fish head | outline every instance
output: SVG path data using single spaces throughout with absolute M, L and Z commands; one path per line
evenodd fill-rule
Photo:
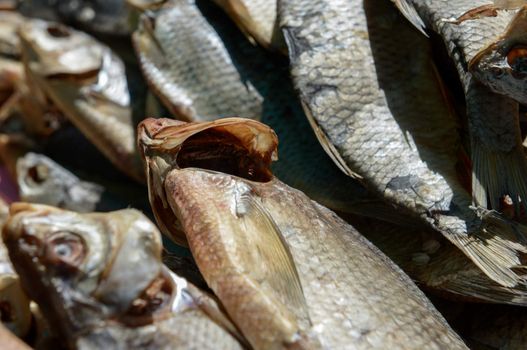
M 244 118 L 224 118 L 209 122 L 195 123 L 189 123 L 163 118 L 158 119 L 148 118 L 138 125 L 138 146 L 145 166 L 149 191 L 149 199 L 161 231 L 173 239 L 176 243 L 186 245 L 186 240 L 177 220 L 171 210 L 166 197 L 164 182 L 171 169 L 196 168 L 225 173 L 255 181 L 269 181 L 273 177 L 270 168 L 271 162 L 277 159 L 277 151 L 278 139 L 273 130 L 260 122 Z
M 107 213 L 80 214 L 48 206 L 25 203 L 14 203 L 10 209 L 10 216 L 3 230 L 3 237 L 15 268 L 21 278 L 22 286 L 29 296 L 39 304 L 44 314 L 61 334 L 71 336 L 110 319 L 114 322 L 138 324 L 152 319 L 152 309 L 144 294 L 154 282 L 160 289 L 158 280 L 168 280 L 163 274 L 161 259 L 162 244 L 159 232 L 154 225 L 138 211 L 130 209 Z
M 521 8 L 511 22 L 503 35 L 483 49 L 471 59 L 468 66 L 470 71 L 476 78 L 495 92 L 512 98 L 521 103 L 527 104 L 527 8 Z
M 66 26 L 62 24 L 35 19 L 26 21 L 19 29 L 19 35 L 21 44 L 22 54 L 25 64 L 29 65 L 30 71 L 42 77 L 49 78 L 57 77 L 62 78 L 69 77 L 96 78 L 104 58 L 104 47 L 89 36 Z

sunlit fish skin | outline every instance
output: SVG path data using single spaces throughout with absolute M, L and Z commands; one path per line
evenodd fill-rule
M 165 3 L 163 7 L 142 15 L 138 29 L 133 35 L 133 42 L 146 80 L 166 106 L 178 119 L 189 121 L 205 121 L 238 114 L 250 118 L 259 119 L 262 111 L 262 98 L 251 83 L 240 75 L 220 37 L 199 11 L 193 0 L 173 0 Z
M 447 240 L 437 236 L 434 232 L 420 228 L 403 227 L 390 223 L 354 217 L 351 221 L 352 225 L 364 236 L 373 243 L 409 275 L 420 287 L 425 289 L 428 293 L 443 296 L 447 295 L 452 299 L 470 302 L 478 301 L 488 303 L 509 304 L 519 306 L 527 306 L 527 287 L 523 284 L 513 287 L 504 287 L 489 278 L 476 266 L 463 253 Z
M 99 185 L 81 180 L 75 175 L 44 155 L 30 152 L 17 160 L 17 181 L 19 188 L 19 193 L 21 200 L 33 203 L 47 204 L 66 209 L 82 212 L 90 212 L 94 210 L 101 198 L 102 192 L 105 190 Z
M 518 232 L 527 233 L 525 228 L 509 222 L 496 213 L 483 210 L 476 212 L 471 208 L 471 197 L 458 181 L 455 166 L 460 151 L 458 131 L 438 85 L 429 83 L 435 79 L 425 38 L 412 28 L 395 10 L 389 2 L 357 1 L 348 0 L 306 3 L 298 0 L 285 0 L 280 2 L 281 25 L 289 48 L 293 79 L 307 114 L 322 143 L 338 165 L 349 175 L 358 178 L 371 190 L 398 208 L 402 216 L 410 215 L 428 225 L 447 238 L 460 249 L 490 278 L 505 286 L 512 287 L 524 283 L 524 277 L 514 269 L 522 265 L 520 258 L 527 250 L 515 236 Z M 401 49 L 409 45 L 415 49 Z
M 53 327 L 53 332 L 60 335 L 69 348 L 76 349 L 102 348 L 107 349 L 241 349 L 240 343 L 226 330 L 236 331 L 221 312 L 213 300 L 183 279 L 169 272 L 161 262 L 162 243 L 159 232 L 147 218 L 137 211 L 130 209 L 107 213 L 80 214 L 47 206 L 18 203 L 11 206 L 9 219 L 3 231 L 3 237 L 15 268 L 21 277 L 22 286 L 39 305 L 43 313 Z
M 157 220 L 175 237 L 181 233 L 173 223 L 178 220 L 195 260 L 207 283 L 218 297 L 237 326 L 255 349 L 276 349 L 290 346 L 304 348 L 339 348 L 362 349 L 389 347 L 398 349 L 446 347 L 463 349 L 464 345 L 408 277 L 378 250 L 332 212 L 273 177 L 269 169 L 270 163 L 276 156 L 277 140 L 273 130 L 258 122 L 241 118 L 225 118 L 213 122 L 188 124 L 167 119 L 147 119 L 139 125 L 139 141 L 145 157 L 145 167 L 154 181 L 149 181 L 151 200 L 155 198 L 153 210 L 159 209 Z
M 527 161 L 524 154 L 520 135 L 518 103 L 514 100 L 515 96 L 511 94 L 498 94 L 492 91 L 496 86 L 511 82 L 510 72 L 499 67 L 493 67 L 485 57 L 488 53 L 488 46 L 495 47 L 494 43 L 506 32 L 509 22 L 516 30 L 523 25 L 524 19 L 513 19 L 518 10 L 494 10 L 491 15 L 474 16 L 470 14 L 476 9 L 493 5 L 484 0 L 473 1 L 467 0 L 458 1 L 450 0 L 399 0 L 395 2 L 405 4 L 404 8 L 413 10 L 424 26 L 440 35 L 444 42 L 448 53 L 456 66 L 465 94 L 471 149 L 471 157 L 473 166 L 472 195 L 476 204 L 485 207 L 490 203 L 490 208 L 498 210 L 500 197 L 507 195 L 514 199 L 515 205 L 519 207 L 519 198 L 527 197 L 527 181 L 523 175 L 527 170 Z M 510 58 L 513 65 L 517 64 L 521 72 L 522 52 L 519 45 L 519 49 L 512 53 Z M 522 75 L 520 71 L 516 78 Z M 515 34 L 516 38 L 522 34 Z
M 272 0 L 212 0 L 217 4 L 225 11 L 248 37 L 264 47 L 276 51 L 287 52 L 287 48 L 284 41 L 283 37 L 278 25 L 277 12 L 277 5 L 278 1 Z
M 39 89 L 43 91 L 53 102 L 117 168 L 139 181 L 143 177 L 135 147 L 134 137 L 134 128 L 131 115 L 130 98 L 123 63 L 110 49 L 86 34 L 56 23 L 34 20 L 30 20 L 21 28 L 20 35 L 26 72 L 35 82 Z
M 29 17 L 34 17 L 52 21 L 57 21 L 74 26 L 91 33 L 124 36 L 130 32 L 127 20 L 128 16 L 128 11 L 125 0 L 64 0 L 60 1 L 48 0 L 25 0 L 18 2 L 17 11 Z

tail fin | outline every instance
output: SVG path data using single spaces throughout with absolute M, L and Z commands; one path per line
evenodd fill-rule
M 527 234 L 527 227 L 523 225 L 510 221 L 497 212 L 483 209 L 478 209 L 474 219 L 469 222 L 453 216 L 440 216 L 436 224 L 448 240 L 461 250 L 468 257 L 490 278 L 497 283 L 505 287 L 514 287 L 527 284 L 527 276 L 523 262 L 527 255 L 527 248 L 523 243 Z

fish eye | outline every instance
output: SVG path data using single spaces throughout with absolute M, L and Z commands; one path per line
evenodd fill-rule
M 58 231 L 60 232 L 55 232 L 46 238 L 45 261 L 54 265 L 64 267 L 75 267 L 81 264 L 85 256 L 85 244 L 81 237 L 74 233 L 66 231 Z
M 28 177 L 26 178 L 36 184 L 40 184 L 46 181 L 46 180 L 49 176 L 49 169 L 47 166 L 40 164 L 28 168 L 26 176 Z
M 507 62 L 512 69 L 519 72 L 523 72 L 527 73 L 527 47 L 514 47 L 508 52 L 507 57 Z
M 56 24 L 52 24 L 47 27 L 47 32 L 52 36 L 58 38 L 64 38 L 70 36 L 70 32 L 63 26 Z

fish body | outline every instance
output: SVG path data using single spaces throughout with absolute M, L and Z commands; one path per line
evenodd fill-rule
M 397 207 L 400 211 L 420 220 L 445 236 L 468 256 L 487 275 L 501 284 L 511 287 L 522 283 L 522 277 L 514 272 L 512 268 L 521 265 L 519 258 L 525 250 L 515 235 L 516 226 L 493 212 L 471 210 L 471 197 L 458 181 L 455 166 L 460 151 L 457 127 L 441 94 L 441 87 L 430 83 L 436 79 L 425 39 L 394 12 L 389 2 L 378 4 L 371 1 L 331 1 L 306 4 L 302 1 L 285 0 L 280 3 L 281 24 L 289 49 L 293 79 L 307 114 L 322 143 L 338 165 L 349 175 L 357 178 L 369 189 Z M 399 49 L 409 44 L 413 49 L 409 51 Z M 486 239 L 492 226 L 492 238 Z M 501 259 L 508 255 L 507 262 Z
M 134 137 L 134 127 L 132 122 L 129 93 L 123 63 L 111 50 L 88 35 L 59 24 L 37 20 L 30 20 L 20 30 L 26 72 L 41 90 L 97 147 L 121 171 L 138 180 L 143 176 L 135 148 Z
M 162 227 L 169 228 L 178 219 L 194 258 L 207 283 L 219 298 L 231 317 L 254 348 L 265 349 L 298 346 L 304 348 L 410 348 L 435 347 L 464 348 L 463 344 L 434 310 L 424 296 L 400 270 L 350 226 L 332 212 L 274 178 L 269 169 L 270 162 L 276 158 L 277 139 L 273 131 L 259 122 L 240 118 L 225 118 L 213 122 L 187 124 L 167 119 L 146 119 L 139 127 L 139 134 L 148 173 L 158 181 L 149 181 L 151 198 L 160 210 L 157 217 Z M 181 232 L 173 230 L 169 232 L 173 238 Z M 168 207 L 160 207 L 163 201 Z
M 252 0 L 214 0 L 233 20 L 247 36 L 266 48 L 282 52 L 286 52 L 287 48 L 284 40 L 278 25 L 277 12 L 277 5 L 278 1 Z
M 489 5 L 486 1 L 406 1 L 395 1 L 404 4 L 420 17 L 424 26 L 439 34 L 445 43 L 448 53 L 455 64 L 465 93 L 473 169 L 473 197 L 476 204 L 485 208 L 489 203 L 492 209 L 499 209 L 499 198 L 508 194 L 514 200 L 516 207 L 520 206 L 518 198 L 527 197 L 527 183 L 522 175 L 527 169 L 527 161 L 523 153 L 519 124 L 519 108 L 513 92 L 523 90 L 513 88 L 508 91 L 502 90 L 501 95 L 493 92 L 499 90 L 498 86 L 504 88 L 511 79 L 511 70 L 505 67 L 493 67 L 485 57 L 489 51 L 488 47 L 496 47 L 495 42 L 507 29 L 507 25 L 523 21 L 513 18 L 518 10 L 502 10 L 493 12 L 491 16 L 479 16 L 461 21 L 456 20 L 474 9 Z M 517 59 L 521 66 L 521 53 Z M 522 103 L 526 99 L 516 99 Z
M 12 261 L 22 280 L 22 286 L 39 305 L 45 317 L 49 320 L 55 334 L 60 334 L 69 348 L 82 349 L 104 348 L 109 349 L 185 349 L 189 348 L 218 349 L 240 349 L 240 344 L 229 332 L 229 322 L 221 313 L 212 299 L 179 277 L 169 272 L 161 263 L 161 239 L 156 227 L 137 211 L 131 209 L 103 214 L 98 213 L 80 214 L 48 206 L 19 203 L 11 207 L 10 217 L 4 229 L 3 234 Z
M 227 116 L 240 115 L 249 118 L 260 118 L 262 110 L 262 97 L 250 82 L 246 81 L 233 62 L 222 40 L 200 12 L 193 0 L 174 0 L 166 3 L 163 7 L 141 16 L 139 27 L 133 35 L 133 41 L 142 69 L 147 81 L 167 108 L 179 119 L 190 121 L 205 121 Z
M 44 155 L 30 152 L 17 160 L 17 180 L 21 200 L 33 203 L 47 204 L 66 209 L 82 212 L 88 212 L 93 211 L 100 200 L 104 189 L 99 185 L 81 180 L 75 175 Z

